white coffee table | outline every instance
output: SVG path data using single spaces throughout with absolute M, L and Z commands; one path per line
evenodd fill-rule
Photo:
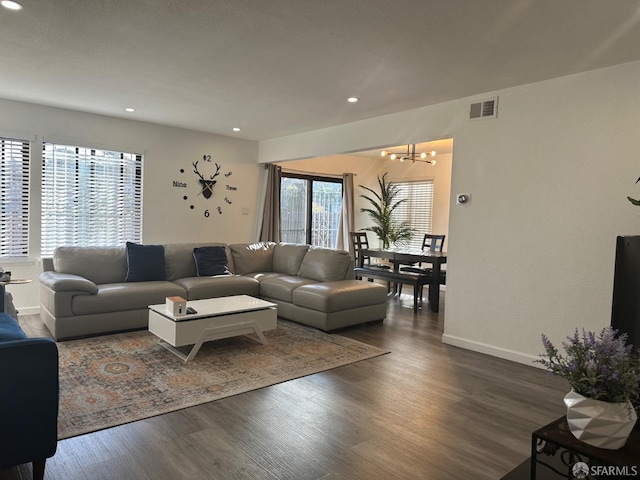
M 149 331 L 160 338 L 160 344 L 179 357 L 186 363 L 192 361 L 204 342 L 219 339 L 242 335 L 246 335 L 262 344 L 267 344 L 263 331 L 275 329 L 277 325 L 277 313 L 276 304 L 245 295 L 232 296 L 191 301 L 187 302 L 187 306 L 195 309 L 198 313 L 179 316 L 175 316 L 167 310 L 166 304 L 149 305 Z M 187 345 L 194 345 L 188 355 L 175 348 Z M 257 339 L 249 335 L 255 333 Z

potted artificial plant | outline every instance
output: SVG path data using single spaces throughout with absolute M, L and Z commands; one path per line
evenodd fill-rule
M 636 206 L 640 206 L 640 199 L 635 199 L 629 196 L 627 196 L 627 198 L 632 204 Z M 636 181 L 635 183 L 638 184 L 636 183 L 640 182 L 640 176 Z
M 374 225 L 363 229 L 375 233 L 381 241 L 384 249 L 388 248 L 392 245 L 398 243 L 402 244 L 411 238 L 414 232 L 406 221 L 395 221 L 392 217 L 392 212 L 407 199 L 397 199 L 400 190 L 398 186 L 387 181 L 387 171 L 381 176 L 377 176 L 378 180 L 379 192 L 373 189 L 363 185 L 358 185 L 362 188 L 368 191 L 371 195 L 363 194 L 359 196 L 370 202 L 371 208 L 361 208 L 361 212 L 368 214 Z
M 600 448 L 611 449 L 619 449 L 624 445 L 636 422 L 637 415 L 632 402 L 640 397 L 640 351 L 634 351 L 632 345 L 626 343 L 627 337 L 609 326 L 603 329 L 599 335 L 584 331 L 580 334 L 576 328 L 574 335 L 563 342 L 564 354 L 560 353 L 543 333 L 542 340 L 545 351 L 538 362 L 547 367 L 551 374 L 565 378 L 570 384 L 571 390 L 564 398 L 564 402 L 567 407 L 567 423 L 572 434 L 581 441 Z

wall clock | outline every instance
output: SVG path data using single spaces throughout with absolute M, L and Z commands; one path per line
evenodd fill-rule
M 190 210 L 200 211 L 205 218 L 210 218 L 217 214 L 222 214 L 225 206 L 232 205 L 231 196 L 237 191 L 237 187 L 227 183 L 232 175 L 232 171 L 223 172 L 220 164 L 212 161 L 210 155 L 204 155 L 201 164 L 199 160 L 192 163 L 192 169 L 179 169 L 181 175 L 180 180 L 173 180 L 173 187 L 188 190 L 182 197 L 189 206 Z

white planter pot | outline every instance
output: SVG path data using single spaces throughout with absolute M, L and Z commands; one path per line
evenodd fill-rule
M 637 420 L 637 415 L 631 403 L 610 403 L 585 397 L 571 390 L 564 398 L 564 402 L 567 407 L 567 423 L 572 434 L 578 439 L 590 445 L 601 448 L 614 450 L 624 446 Z

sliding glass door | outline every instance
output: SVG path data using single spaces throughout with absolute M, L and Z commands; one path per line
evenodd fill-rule
M 283 172 L 281 182 L 281 241 L 289 243 L 305 243 L 313 245 L 333 248 L 335 246 L 342 205 L 342 183 L 341 179 L 325 177 L 302 175 Z

